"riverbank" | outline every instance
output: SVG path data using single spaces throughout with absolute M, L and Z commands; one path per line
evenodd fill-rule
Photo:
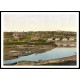
M 72 55 L 74 56 L 70 56 L 56 59 L 47 60 L 41 61 L 43 60 L 35 61 L 20 61 L 16 63 L 12 64 L 9 65 L 18 66 L 48 66 L 53 65 L 51 66 L 60 65 L 65 65 L 63 66 L 68 65 L 76 65 L 76 55 Z
M 76 65 L 76 55 L 74 55 L 72 56 L 66 57 L 53 60 L 51 60 L 47 62 L 46 61 L 40 65 L 65 65 L 63 66 L 70 65 Z
M 4 51 L 3 57 L 4 55 L 4 60 L 9 60 L 21 57 L 22 56 L 27 56 L 33 54 L 38 54 L 43 53 L 52 49 L 57 48 L 63 48 L 61 47 L 57 47 L 53 45 L 15 45 L 14 48 L 11 44 L 10 46 L 9 45 L 5 46 L 3 51 Z M 67 48 L 75 48 L 73 47 L 64 47 Z M 16 52 L 16 53 L 15 54 L 15 52 Z
M 52 45 L 34 45 L 36 46 L 29 45 L 24 47 L 24 46 L 23 44 L 21 47 L 17 46 L 13 48 L 11 47 L 5 47 L 4 50 L 4 60 L 9 60 L 17 58 L 21 56 L 25 56 L 23 55 L 27 56 L 35 53 L 37 54 L 45 52 L 54 48 L 56 47 Z M 19 53 L 12 53 L 12 51 L 17 51 Z M 25 54 L 24 55 L 24 53 L 25 53 Z M 23 47 L 22 47 L 22 46 L 23 46 Z

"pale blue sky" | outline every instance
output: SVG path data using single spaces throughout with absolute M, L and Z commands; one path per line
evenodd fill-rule
M 68 31 L 77 31 L 78 23 L 78 13 L 74 12 L 39 12 L 41 13 L 37 12 L 32 12 L 34 13 L 30 12 L 8 12 L 10 13 L 6 12 L 3 12 L 2 15 L 2 20 L 4 27 L 4 31 L 53 31 L 57 30 Z

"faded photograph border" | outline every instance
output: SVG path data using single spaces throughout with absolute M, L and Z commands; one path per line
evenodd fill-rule
M 2 11 L 0 12 L 1 18 L 1 56 L 0 54 L 1 58 L 1 67 L 0 68 L 3 69 L 79 69 L 79 11 Z M 68 12 L 74 12 L 78 13 L 78 20 L 77 33 L 77 65 L 75 66 L 4 66 L 3 63 L 3 45 L 4 47 L 3 43 L 3 39 L 4 35 L 3 37 L 4 33 L 3 35 L 4 28 L 3 17 L 2 13 L 6 12 L 14 12 L 12 13 L 17 12 L 25 12 L 23 13 L 28 12 L 34 13 L 35 12 L 41 13 L 39 12 L 46 12 L 44 13 L 48 12 L 52 13 L 50 12 L 65 12 L 63 13 Z

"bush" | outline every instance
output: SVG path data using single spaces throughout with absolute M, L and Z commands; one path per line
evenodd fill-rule
M 18 45 L 25 44 L 28 42 L 4 42 L 4 45 L 16 45 L 14 44 Z

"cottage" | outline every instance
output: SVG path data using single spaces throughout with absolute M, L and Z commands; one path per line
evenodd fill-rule
M 74 41 L 76 39 L 74 38 L 69 38 L 69 41 Z
M 12 35 L 15 40 L 19 40 L 21 38 L 25 35 L 23 32 L 13 32 L 13 35 Z
M 49 38 L 48 37 L 47 42 L 53 41 L 53 38 Z
M 16 32 L 14 32 L 13 35 L 12 35 L 15 40 L 19 40 L 19 34 Z
M 63 44 L 59 43 L 54 43 L 58 46 L 61 46 Z
M 19 37 L 18 36 L 14 36 L 15 41 L 16 40 L 19 40 Z
M 69 44 L 69 46 L 73 47 L 77 45 L 74 43 L 73 44 Z
M 60 40 L 60 38 L 55 38 L 55 42 L 56 41 Z
M 68 39 L 67 38 L 63 38 L 62 41 L 67 41 Z
M 12 34 L 13 38 L 15 36 L 19 36 L 19 33 L 17 32 L 13 32 L 13 36 Z

